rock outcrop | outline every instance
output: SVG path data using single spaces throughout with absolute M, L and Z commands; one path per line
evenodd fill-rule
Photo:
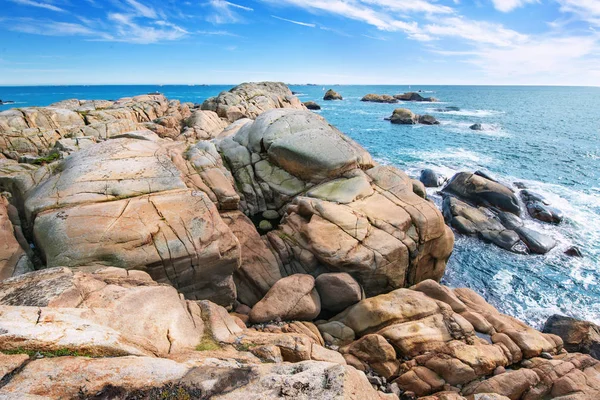
M 399 108 L 394 110 L 392 116 L 388 118 L 392 124 L 397 124 L 410 125 L 415 124 L 436 125 L 440 123 L 434 117 L 430 115 L 418 115 L 407 109 L 403 108 Z
M 371 94 L 367 94 L 360 100 L 363 102 L 367 102 L 386 103 L 390 103 L 390 104 L 399 102 L 398 101 L 398 100 L 392 96 L 384 94 L 385 95 Z
M 329 89 L 325 94 L 323 98 L 323 100 L 327 100 L 325 101 L 332 100 L 343 100 L 343 97 L 338 93 L 332 89 Z
M 438 100 L 432 97 L 427 97 L 427 98 L 420 95 L 419 93 L 415 92 L 407 92 L 407 93 L 395 95 L 394 97 L 396 100 L 405 101 L 426 102 L 437 102 Z
M 295 97 L 287 86 L 283 83 L 269 82 L 263 82 L 259 83 L 245 83 L 237 86 L 226 92 L 222 92 L 219 96 L 207 99 L 202 105 L 201 109 L 216 112 L 219 117 L 226 119 L 230 123 L 243 118 L 255 119 L 265 111 L 278 108 L 284 108 L 305 109 L 301 102 Z
M 315 102 L 313 101 L 308 101 L 303 103 L 306 108 L 310 110 L 321 110 L 321 106 Z
M 590 322 L 586 321 L 578 320 L 574 318 L 558 315 L 552 315 L 546 322 L 543 328 L 543 332 L 553 334 L 559 336 L 563 340 L 565 349 L 570 352 L 578 352 L 588 354 L 595 358 L 600 360 L 600 327 Z
M 479 171 L 475 173 L 461 172 L 456 174 L 442 190 L 444 198 L 443 205 L 443 211 L 446 222 L 460 233 L 477 236 L 483 241 L 493 243 L 502 248 L 517 253 L 525 253 L 546 254 L 556 246 L 556 242 L 552 237 L 526 226 L 519 216 L 523 213 L 517 197 L 512 189 L 494 180 L 489 176 Z

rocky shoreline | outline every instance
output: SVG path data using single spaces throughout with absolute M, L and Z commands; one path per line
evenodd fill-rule
M 88 398 L 259 399 L 267 398 L 480 400 L 489 399 L 594 399 L 600 396 L 597 326 L 554 322 L 542 332 L 496 310 L 474 291 L 439 285 L 454 245 L 454 231 L 475 236 L 511 251 L 541 253 L 552 244 L 518 223 L 523 211 L 545 223 L 560 223 L 560 213 L 525 188 L 518 193 L 482 173 L 459 173 L 441 190 L 445 197 L 443 213 L 427 198 L 425 187 L 439 187 L 445 180 L 428 172 L 416 181 L 394 167 L 378 165 L 365 149 L 304 106 L 284 84 L 265 82 L 238 86 L 198 105 L 171 100 L 157 94 L 107 101 L 66 100 L 47 107 L 30 107 L 0 112 L 0 243 L 0 399 Z

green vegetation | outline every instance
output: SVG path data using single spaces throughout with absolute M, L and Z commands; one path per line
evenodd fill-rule
M 213 338 L 207 335 L 205 335 L 198 345 L 196 347 L 196 351 L 213 351 L 220 350 L 221 348 L 220 344 L 216 342 Z
M 63 357 L 69 356 L 82 357 L 92 357 L 92 355 L 72 350 L 67 349 L 47 350 L 33 350 L 29 349 L 17 348 L 18 349 L 6 350 L 2 350 L 2 353 L 9 355 L 22 354 L 26 354 L 32 357 L 36 357 L 40 355 L 46 358 Z
M 42 157 L 38 157 L 37 159 L 33 161 L 33 164 L 40 165 L 50 163 L 60 158 L 60 155 L 57 153 L 52 153 L 50 154 Z

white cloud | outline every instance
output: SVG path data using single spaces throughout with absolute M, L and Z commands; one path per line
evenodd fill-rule
M 442 18 L 440 23 L 434 24 L 428 24 L 423 27 L 422 31 L 434 37 L 456 37 L 465 39 L 471 42 L 487 44 L 504 47 L 527 40 L 528 36 L 506 28 L 501 25 L 489 22 L 469 20 L 461 17 Z
M 110 13 L 107 18 L 115 24 L 115 33 L 112 33 L 106 40 L 134 43 L 143 44 L 148 44 L 163 41 L 170 41 L 179 39 L 185 36 L 189 33 L 184 29 L 174 24 L 164 21 L 158 21 L 154 23 L 161 28 L 156 28 L 153 26 L 142 26 L 135 22 L 131 16 L 118 13 Z
M 523 6 L 528 3 L 533 3 L 539 0 L 492 0 L 494 7 L 498 10 L 502 12 L 509 12 L 515 9 Z
M 157 18 L 157 14 L 155 10 L 151 7 L 145 5 L 135 0 L 126 0 L 127 3 L 133 7 L 137 15 L 148 18 L 152 19 L 156 19 Z
M 287 22 L 294 24 L 308 27 L 315 28 L 316 26 L 315 24 L 302 22 L 288 19 L 272 15 L 273 18 Z
M 29 6 L 46 9 L 58 12 L 65 12 L 67 11 L 63 9 L 54 5 L 31 0 L 8 0 L 10 1 L 17 4 Z
M 227 1 L 225 1 L 223 2 L 230 6 L 236 8 L 241 9 L 247 11 L 254 11 L 254 9 L 250 7 L 244 6 Z
M 252 8 L 244 6 L 239 5 L 228 1 L 222 0 L 210 0 L 208 4 L 212 7 L 214 12 L 208 16 L 207 20 L 215 24 L 219 24 L 236 23 L 241 21 L 242 19 L 239 14 L 232 9 L 247 11 L 254 11 Z
M 560 5 L 560 11 L 570 13 L 572 13 L 580 19 L 588 22 L 596 26 L 600 26 L 600 0 L 556 0 Z
M 219 30 L 217 31 L 197 31 L 196 33 L 201 35 L 218 36 L 224 36 L 239 37 L 239 35 L 227 31 Z
M 599 64 L 598 44 L 595 37 L 587 36 L 537 38 L 526 43 L 505 48 L 485 48 L 478 51 L 474 57 L 469 58 L 469 62 L 475 64 L 486 72 L 489 76 L 503 78 L 529 77 L 533 79 L 544 78 L 562 83 L 575 80 L 579 80 L 587 75 L 590 69 Z M 599 83 L 589 81 L 589 85 Z
M 404 13 L 419 13 L 442 14 L 451 14 L 455 12 L 451 7 L 441 5 L 425 0 L 361 0 L 365 4 L 379 6 L 392 11 Z

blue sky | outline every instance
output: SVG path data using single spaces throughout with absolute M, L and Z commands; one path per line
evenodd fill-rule
M 154 0 L 0 0 L 0 85 L 73 84 L 229 84 L 247 81 L 275 80 L 293 83 L 386 84 L 507 84 L 600 85 L 600 0 L 206 0 L 196 1 Z

